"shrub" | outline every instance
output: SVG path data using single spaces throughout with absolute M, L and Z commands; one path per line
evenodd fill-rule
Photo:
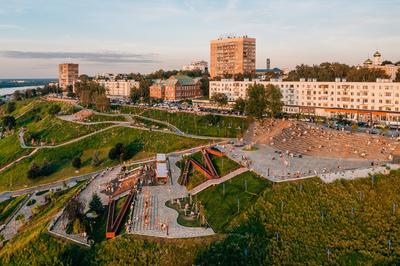
M 27 202 L 27 206 L 31 206 L 35 204 L 36 202 L 36 200 L 34 199 L 32 199 Z
M 91 201 L 89 204 L 89 208 L 97 214 L 101 214 L 104 210 L 104 208 L 99 196 L 97 194 L 93 194 Z
M 61 111 L 61 107 L 59 105 L 55 104 L 53 106 L 52 104 L 48 110 L 48 113 L 51 115 L 55 115 L 59 113 Z
M 72 162 L 72 166 L 76 168 L 77 169 L 79 169 L 81 167 L 82 161 L 81 163 L 81 159 L 80 157 L 77 157 L 73 158 Z

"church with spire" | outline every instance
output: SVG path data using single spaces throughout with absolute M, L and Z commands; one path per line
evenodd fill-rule
M 373 59 L 371 60 L 370 58 L 366 59 L 363 63 L 363 67 L 368 68 L 373 68 L 380 69 L 384 70 L 386 74 L 390 77 L 390 80 L 394 80 L 396 77 L 396 73 L 399 71 L 400 67 L 400 61 L 395 64 L 390 61 L 382 61 L 382 56 L 380 52 L 376 51 L 373 55 Z

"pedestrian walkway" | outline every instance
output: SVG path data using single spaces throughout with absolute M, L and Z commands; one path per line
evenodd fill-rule
M 242 167 L 228 174 L 223 177 L 216 179 L 211 179 L 197 186 L 191 190 L 190 189 L 190 194 L 194 195 L 206 189 L 211 186 L 214 186 L 220 184 L 241 174 L 245 172 L 249 171 L 249 169 L 244 167 Z

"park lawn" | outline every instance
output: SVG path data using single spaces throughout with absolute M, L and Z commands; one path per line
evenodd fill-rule
M 207 220 L 215 232 L 226 232 L 231 228 L 236 217 L 238 217 L 256 203 L 260 193 L 272 184 L 271 182 L 257 175 L 252 172 L 248 171 L 237 176 L 223 183 L 216 186 L 213 186 L 197 194 L 197 200 L 204 206 Z M 246 192 L 245 185 L 247 182 L 247 190 Z M 238 208 L 238 199 L 239 201 L 239 211 Z M 224 192 L 224 185 L 225 187 L 225 195 Z
M 40 102 L 44 102 L 40 99 L 36 98 L 32 98 L 30 99 L 25 99 L 20 101 L 16 101 L 16 108 L 10 115 L 14 116 L 16 118 L 33 109 L 36 105 L 42 103 Z
M 74 143 L 59 147 L 50 149 L 42 149 L 32 156 L 21 161 L 2 172 L 0 179 L 0 191 L 17 189 L 51 182 L 67 178 L 72 176 L 84 174 L 98 170 L 108 166 L 117 164 L 119 162 L 108 160 L 108 151 L 119 142 L 127 144 L 133 154 L 131 160 L 137 160 L 149 157 L 159 153 L 168 153 L 173 151 L 182 150 L 205 144 L 209 141 L 196 139 L 187 138 L 171 134 L 156 132 L 145 131 L 131 128 L 119 127 L 115 127 L 105 131 Z M 27 172 L 32 162 L 42 164 L 44 160 L 50 161 L 52 167 L 53 173 L 49 176 L 32 179 L 27 178 Z M 99 151 L 99 157 L 103 161 L 101 165 L 97 167 L 91 166 L 91 158 L 95 151 Z M 77 156 L 81 156 L 82 166 L 78 172 L 72 166 L 72 159 Z
M 209 154 L 211 160 L 219 176 L 222 177 L 231 172 L 241 167 L 239 164 L 225 156 L 219 157 Z M 199 171 L 193 167 L 192 167 L 191 171 L 189 175 L 189 181 L 187 187 L 188 191 L 199 185 L 207 181 L 207 177 Z M 200 151 L 190 155 L 189 157 L 195 160 L 202 165 L 207 169 L 206 165 L 203 161 L 202 153 Z M 176 164 L 179 168 L 183 167 L 184 160 L 182 160 Z
M 170 123 L 178 128 L 182 131 L 188 134 L 216 137 L 220 137 L 235 138 L 242 135 L 247 129 L 250 122 L 248 119 L 239 117 L 215 115 L 200 115 L 184 112 L 169 112 L 164 110 L 152 109 L 142 109 L 135 107 L 127 106 L 120 107 L 120 112 L 127 113 L 138 114 L 147 117 Z
M 88 125 L 84 125 L 62 120 L 48 113 L 49 108 L 53 105 L 59 105 L 61 108 L 61 112 L 68 112 L 69 108 L 74 108 L 72 104 L 49 102 L 41 101 L 43 102 L 36 102 L 34 107 L 17 119 L 17 127 L 26 127 L 27 131 L 24 136 L 29 146 L 30 137 L 33 137 L 37 143 L 43 142 L 51 145 L 55 145 L 93 132 L 111 125 L 111 124 Z
M 30 153 L 32 151 L 30 150 L 21 148 L 18 138 L 18 135 L 15 131 L 14 134 L 8 136 L 1 139 L 0 140 L 0 168 L 4 166 L 22 156 Z
M 43 119 L 37 122 L 33 122 L 27 125 L 27 131 L 25 134 L 25 140 L 30 135 L 34 136 L 37 143 L 39 143 L 42 141 L 50 145 L 55 145 L 80 137 L 107 127 L 112 126 L 109 124 L 83 125 L 67 121 L 61 120 L 54 116 L 46 115 Z M 27 143 L 28 145 L 31 143 Z
M 19 206 L 27 197 L 27 195 L 25 194 L 23 195 L 11 198 L 5 201 L 0 203 L 0 225 L 5 223 L 5 222 L 13 213 Z

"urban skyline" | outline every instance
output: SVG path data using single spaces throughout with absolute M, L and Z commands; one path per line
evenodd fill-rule
M 57 77 L 55 66 L 62 62 L 70 62 L 79 63 L 82 67 L 82 73 L 94 74 L 100 72 L 142 72 L 146 73 L 159 69 L 180 69 L 182 65 L 197 59 L 210 62 L 209 55 L 209 41 L 227 34 L 246 35 L 257 39 L 256 68 L 264 68 L 266 58 L 271 58 L 271 65 L 283 68 L 292 68 L 298 64 L 317 64 L 324 61 L 345 63 L 353 65 L 368 57 L 376 50 L 382 51 L 383 59 L 398 61 L 400 58 L 396 51 L 400 41 L 398 25 L 400 21 L 396 13 L 400 5 L 399 1 L 354 1 L 350 3 L 341 0 L 326 2 L 314 0 L 297 2 L 293 1 L 268 2 L 264 1 L 221 1 L 215 2 L 191 1 L 164 1 L 130 2 L 121 0 L 116 3 L 85 1 L 63 1 L 55 3 L 47 0 L 33 3 L 25 0 L 19 1 L 5 1 L 0 12 L 0 40 L 2 44 L 0 51 L 0 78 L 45 77 Z

